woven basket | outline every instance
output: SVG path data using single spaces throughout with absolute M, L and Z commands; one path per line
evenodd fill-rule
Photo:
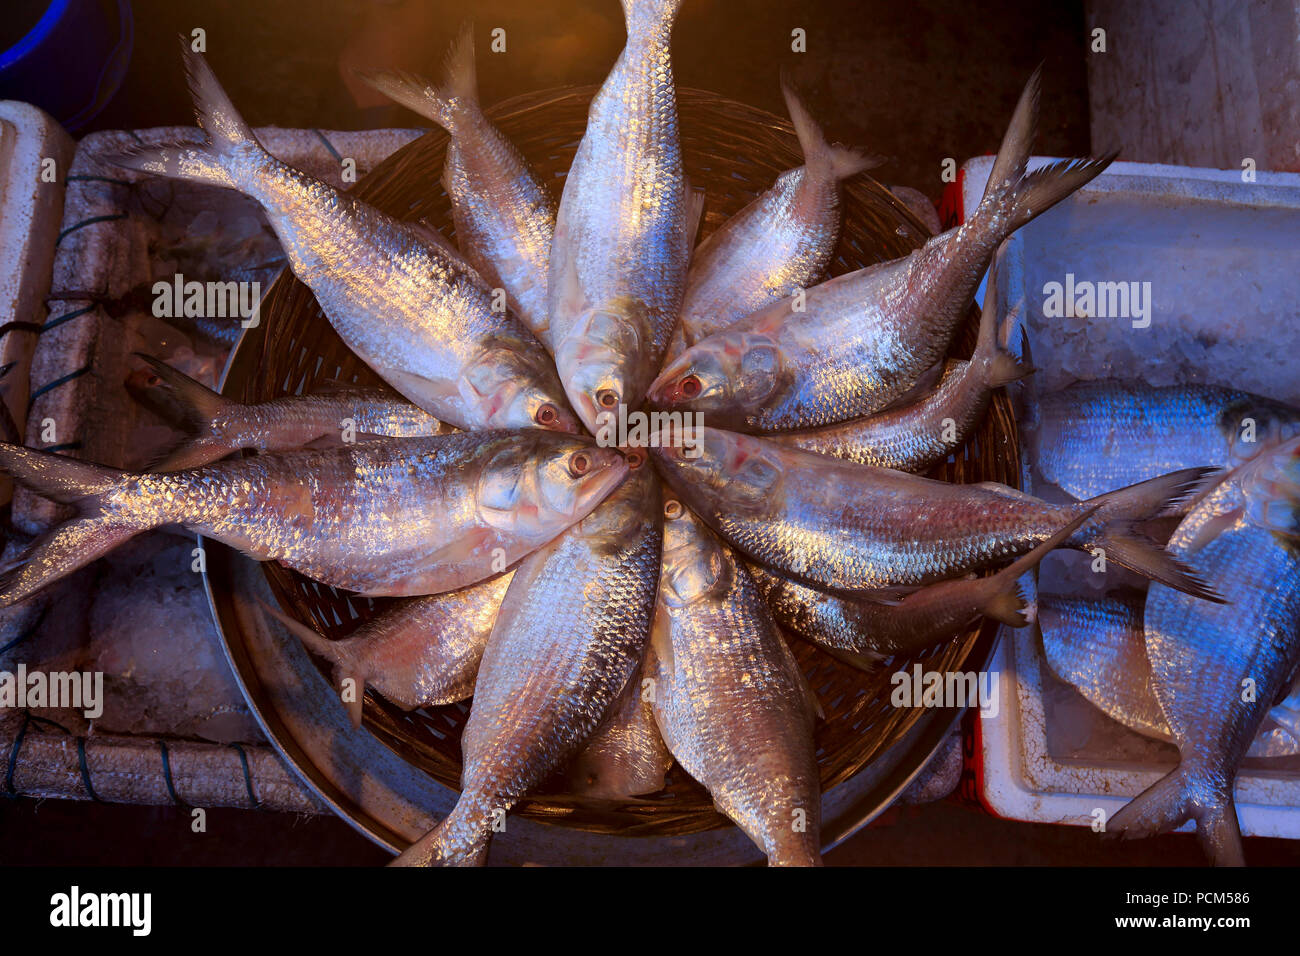
M 868 674 L 844 665 L 802 640 L 792 644 L 826 714 L 816 733 L 817 757 L 824 791 L 848 779 L 903 736 L 924 715 L 921 709 L 898 709 L 889 704 L 890 674 L 919 660 L 934 670 L 975 668 L 991 642 L 993 624 L 985 634 L 978 626 L 941 646 Z M 678 90 L 682 147 L 691 184 L 706 191 L 706 209 L 701 239 L 771 184 L 778 174 L 803 162 L 791 125 L 774 115 L 700 91 Z M 245 335 L 233 359 L 225 383 L 225 395 L 248 403 L 311 390 L 324 379 L 377 383 L 376 376 L 341 342 L 305 286 L 286 273 L 263 300 L 261 325 Z M 518 814 L 570 827 L 642 836 L 682 834 L 728 825 L 701 786 L 675 766 L 663 792 L 631 803 L 598 805 L 565 797 L 559 777 L 518 806 Z M 584 129 L 593 87 L 528 94 L 499 104 L 488 113 L 558 195 Z M 425 219 L 454 237 L 449 200 L 440 185 L 448 136 L 436 129 L 389 157 L 353 189 L 357 196 L 400 219 Z M 397 754 L 451 788 L 458 788 L 461 768 L 460 734 L 469 711 L 467 703 L 405 712 L 370 692 L 364 702 L 365 725 Z M 845 184 L 845 227 L 831 270 L 834 275 L 905 255 L 924 241 L 928 231 L 885 188 L 864 175 Z M 337 639 L 390 603 L 338 592 L 270 562 L 262 566 L 285 610 Z M 956 482 L 996 481 L 1019 485 L 1019 464 L 1013 417 L 1006 396 L 996 395 L 986 420 L 952 462 L 936 468 L 932 476 Z M 959 334 L 954 352 L 969 356 L 974 344 L 977 313 L 973 306 L 970 318 Z

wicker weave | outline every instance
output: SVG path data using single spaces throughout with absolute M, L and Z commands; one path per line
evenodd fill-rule
M 702 238 L 772 183 L 778 174 L 803 162 L 791 125 L 775 116 L 698 90 L 678 90 L 682 144 L 691 185 L 705 189 L 706 207 Z M 829 789 L 856 773 L 915 724 L 923 711 L 891 707 L 889 674 L 923 660 L 928 669 L 965 669 L 980 634 L 978 627 L 942 646 L 869 675 L 844 665 L 805 642 L 793 642 L 796 654 L 827 715 L 815 735 L 822 786 Z M 310 390 L 323 379 L 374 382 L 376 377 L 342 344 L 306 287 L 288 274 L 275 284 L 262 305 L 262 325 L 244 338 L 227 377 L 226 394 L 245 402 Z M 568 826 L 633 835 L 669 835 L 727 825 L 703 789 L 675 766 L 664 791 L 633 803 L 604 805 L 565 797 L 558 779 L 519 806 L 518 813 Z M 558 194 L 584 128 L 593 87 L 525 95 L 500 104 L 489 113 Z M 391 156 L 355 187 L 355 194 L 400 219 L 424 219 L 454 237 L 449 200 L 440 185 L 447 135 L 435 130 Z M 834 275 L 904 255 L 922 243 L 928 232 L 886 189 L 864 175 L 845 184 L 846 224 L 831 270 Z M 367 727 L 399 755 L 455 789 L 462 767 L 459 736 L 469 710 L 465 703 L 406 713 L 373 694 L 367 694 L 364 711 Z M 997 481 L 1018 485 L 1019 467 L 1014 424 L 1008 399 L 998 394 L 985 421 L 952 463 L 936 468 L 932 476 L 958 482 Z M 273 564 L 264 565 L 272 587 L 288 612 L 313 623 L 330 637 L 341 637 L 388 603 L 340 593 Z M 968 356 L 974 345 L 977 314 L 975 308 L 957 340 L 956 352 Z

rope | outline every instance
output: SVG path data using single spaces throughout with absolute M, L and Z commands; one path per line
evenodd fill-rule
M 251 808 L 260 810 L 263 809 L 262 803 L 256 796 L 254 789 L 248 760 L 245 752 L 242 746 L 236 742 L 229 745 L 238 753 L 241 763 L 247 791 L 249 798 Z
M 318 137 L 335 160 L 342 163 L 344 159 L 331 143 L 319 129 L 313 127 L 312 132 Z
M 99 803 L 103 802 L 92 787 L 90 778 L 85 750 L 85 737 L 77 737 L 78 760 L 83 784 L 87 792 L 93 801 Z
M 92 366 L 88 364 L 83 367 L 45 384 L 34 390 L 29 397 L 28 414 L 29 416 L 36 400 L 42 395 L 88 373 L 92 370 Z
M 56 239 L 55 247 L 59 246 L 64 238 L 68 235 L 86 226 L 100 222 L 120 220 L 128 217 L 124 211 L 120 213 L 110 214 L 88 218 L 77 223 L 61 231 Z
M 159 739 L 157 741 L 160 750 L 165 782 L 169 795 L 176 806 L 184 808 L 189 806 L 178 795 L 173 781 L 168 750 L 166 744 L 163 740 Z

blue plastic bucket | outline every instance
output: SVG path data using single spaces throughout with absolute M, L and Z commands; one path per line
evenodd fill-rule
M 129 0 L 50 0 L 39 19 L 29 31 L 0 54 L 0 99 L 20 100 L 39 106 L 74 132 L 87 124 L 104 108 L 121 85 L 132 53 L 134 24 Z

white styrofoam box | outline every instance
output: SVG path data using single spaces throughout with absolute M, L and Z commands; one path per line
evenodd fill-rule
M 1082 191 L 1011 237 L 997 261 L 1002 314 L 1010 313 L 1024 297 L 1008 341 L 1018 343 L 1024 330 L 1037 371 L 1017 397 L 1032 420 L 1035 395 L 1096 378 L 1132 379 L 1155 385 L 1198 382 L 1237 387 L 1300 405 L 1300 216 L 1300 175 L 1260 173 L 1247 183 L 1240 172 L 1117 162 Z M 1108 817 L 1170 770 L 1178 759 L 1175 747 L 1138 736 L 1104 715 L 1047 670 L 1037 627 L 1004 629 L 990 668 L 1001 673 L 1001 708 L 995 717 L 979 716 L 981 799 L 998 815 L 1017 820 L 1093 825 L 1097 809 Z M 1243 834 L 1300 839 L 1300 759 L 1246 762 L 1237 781 L 1237 808 Z M 1066 282 L 1067 273 L 1079 281 L 1151 283 L 1149 316 L 1044 317 L 1047 282 Z M 1112 575 L 1092 574 L 1087 555 L 1058 551 L 1044 561 L 1039 577 L 1056 591 L 1101 592 Z M 976 209 L 994 159 L 985 156 L 963 166 L 962 201 L 967 219 Z M 1059 500 L 1062 493 L 1036 476 L 1028 450 L 1021 470 L 1025 491 Z M 1053 161 L 1036 157 L 1030 168 Z
M 0 101 L 0 247 L 6 252 L 0 259 L 0 324 L 18 321 L 38 324 L 45 319 L 44 299 L 50 288 L 53 255 L 61 221 L 66 177 L 73 152 L 73 141 L 53 119 L 34 106 L 14 101 Z M 14 330 L 0 338 L 0 365 L 14 365 L 5 380 L 4 401 L 20 430 L 25 419 L 29 392 L 28 369 L 37 338 L 31 331 Z M 11 489 L 6 479 L 0 494 L 0 502 L 8 500 Z

